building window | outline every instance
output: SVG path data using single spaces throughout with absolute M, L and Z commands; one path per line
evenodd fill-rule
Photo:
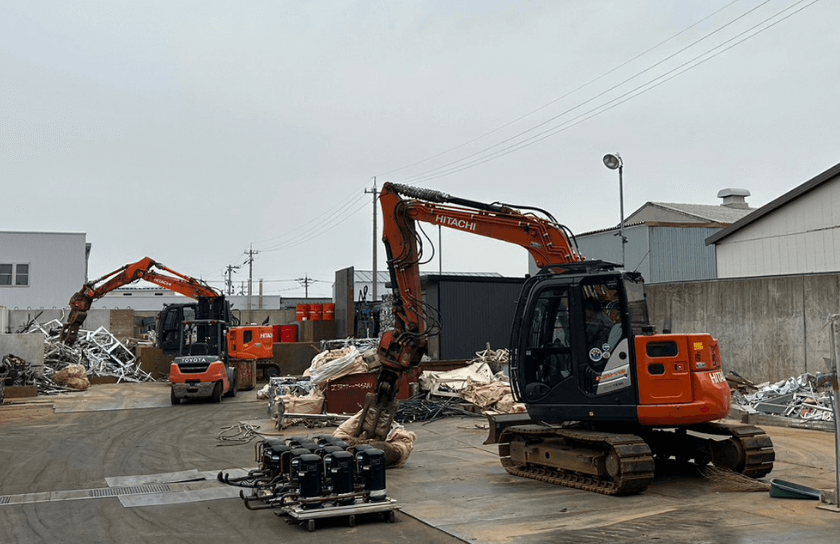
M 29 287 L 30 264 L 18 264 L 0 263 L 0 287 L 5 286 Z

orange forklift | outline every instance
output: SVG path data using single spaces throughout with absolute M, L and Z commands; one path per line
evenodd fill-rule
M 234 369 L 230 367 L 230 361 L 243 360 L 270 363 L 273 356 L 273 334 L 270 326 L 240 325 L 223 294 L 202 281 L 179 273 L 147 257 L 135 263 L 126 265 L 96 280 L 88 282 L 71 297 L 69 304 L 71 311 L 60 335 L 61 340 L 68 345 L 73 344 L 93 302 L 113 290 L 140 280 L 144 280 L 194 299 L 192 303 L 168 305 L 160 312 L 157 327 L 157 345 L 166 354 L 178 354 L 170 367 L 171 399 L 173 404 L 179 404 L 181 399 L 203 397 L 219 402 L 223 396 L 235 396 L 237 377 Z

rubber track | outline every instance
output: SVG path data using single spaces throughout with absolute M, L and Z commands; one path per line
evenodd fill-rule
M 523 425 L 507 428 L 499 438 L 499 451 L 501 463 L 508 473 L 518 476 L 530 478 L 550 483 L 610 495 L 625 495 L 643 492 L 654 479 L 654 459 L 648 446 L 639 436 L 568 429 L 557 429 L 540 425 Z M 621 477 L 617 480 L 600 479 L 596 476 L 557 469 L 552 467 L 529 465 L 516 465 L 510 457 L 510 438 L 515 435 L 539 438 L 560 437 L 575 441 L 600 450 L 611 448 L 619 460 Z
M 707 423 L 694 429 L 708 434 L 727 435 L 739 444 L 744 453 L 745 466 L 738 472 L 752 478 L 760 478 L 772 471 L 775 458 L 775 453 L 771 439 L 761 428 L 747 425 L 733 425 L 721 423 Z

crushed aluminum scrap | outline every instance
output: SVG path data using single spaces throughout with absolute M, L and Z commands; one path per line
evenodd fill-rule
M 737 375 L 739 387 L 733 391 L 733 402 L 748 413 L 759 413 L 813 421 L 833 421 L 833 414 L 829 392 L 822 383 L 822 376 L 814 376 L 808 373 L 772 384 L 754 386 Z
M 481 416 L 458 406 L 463 400 L 455 398 L 437 399 L 433 397 L 428 398 L 421 396 L 410 399 L 400 401 L 395 419 L 398 423 L 403 424 L 417 422 L 426 423 L 447 417 L 460 416 Z
M 64 344 L 59 337 L 62 323 L 56 319 L 42 325 L 34 321 L 22 332 L 32 334 L 43 334 L 45 346 L 44 357 L 44 374 L 49 379 L 58 371 L 72 364 L 79 364 L 85 368 L 87 376 L 100 377 L 116 377 L 118 383 L 123 381 L 134 382 L 154 381 L 151 375 L 141 370 L 134 354 L 102 326 L 94 331 L 80 329 L 78 340 L 71 346 Z

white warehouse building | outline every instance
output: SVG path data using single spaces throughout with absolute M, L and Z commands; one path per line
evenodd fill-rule
M 718 278 L 730 278 L 835 272 L 840 271 L 840 163 L 795 188 L 726 228 L 709 237 L 705 243 L 716 248 Z
M 87 268 L 90 246 L 86 241 L 86 235 L 81 233 L 19 232 L 0 231 L 0 306 L 9 309 L 40 309 L 63 308 L 67 306 L 70 295 L 78 291 L 87 279 Z

